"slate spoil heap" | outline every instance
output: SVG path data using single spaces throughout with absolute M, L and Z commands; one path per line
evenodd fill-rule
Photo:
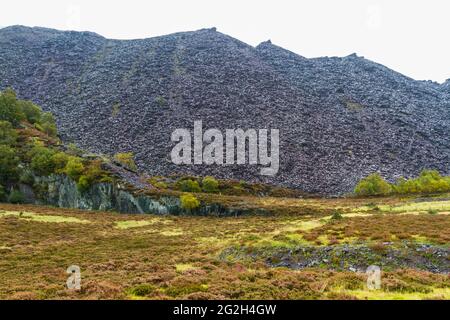
M 276 46 L 269 41 L 253 47 L 210 28 L 139 40 L 110 40 L 90 32 L 65 32 L 48 29 L 16 26 L 0 29 L 0 90 L 12 86 L 20 98 L 32 100 L 56 115 L 59 131 L 64 142 L 74 142 L 89 151 L 108 154 L 132 150 L 140 168 L 153 175 L 185 174 L 208 175 L 281 185 L 327 195 L 337 195 L 351 191 L 359 179 L 377 171 L 390 180 L 417 175 L 424 168 L 438 169 L 443 174 L 450 174 L 450 80 L 442 84 L 414 80 L 354 54 L 346 57 L 328 57 L 308 59 Z M 224 130 L 228 128 L 278 128 L 280 132 L 280 172 L 274 177 L 260 176 L 258 166 L 176 166 L 170 162 L 170 151 L 174 145 L 169 138 L 175 128 L 192 128 L 194 120 L 202 120 L 206 127 Z

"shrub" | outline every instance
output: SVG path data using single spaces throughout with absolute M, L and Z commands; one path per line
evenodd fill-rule
M 180 190 L 184 192 L 201 192 L 201 189 L 197 181 L 192 180 L 188 179 L 183 179 L 185 180 L 180 180 L 178 183 Z
M 22 111 L 20 107 L 14 91 L 10 89 L 6 89 L 6 90 L 0 93 L 0 119 L 11 123 L 13 126 L 17 126 L 20 122 L 26 118 Z
M 354 193 L 360 196 L 376 196 L 387 195 L 392 192 L 392 186 L 382 178 L 379 174 L 375 173 L 370 175 L 359 182 L 355 188 Z
M 95 161 L 90 162 L 86 169 L 84 170 L 84 174 L 80 176 L 77 185 L 79 190 L 82 191 L 86 191 L 90 186 L 96 182 L 99 182 L 105 179 L 107 176 L 106 172 L 101 168 L 101 161 L 97 160 L 93 160 Z
M 39 121 L 39 123 L 45 133 L 50 136 L 55 137 L 57 134 L 56 122 L 54 117 L 50 112 L 46 112 L 41 115 L 40 123 Z
M 342 212 L 339 210 L 335 210 L 332 215 L 331 218 L 333 220 L 339 220 L 343 219 Z
M 152 177 L 147 180 L 149 184 L 150 184 L 154 187 L 160 189 L 168 189 L 169 187 L 169 185 L 167 181 L 164 177 L 160 176 L 155 176 L 153 177 Z
M 438 171 L 434 170 L 423 170 L 420 175 L 416 180 L 418 184 L 420 193 L 437 193 L 441 192 L 450 191 L 450 186 L 446 180 L 440 175 Z
M 32 124 L 38 123 L 41 119 L 42 112 L 41 108 L 34 104 L 30 101 L 23 101 L 23 100 L 18 102 L 22 112 L 23 112 L 27 121 Z
M 35 123 L 34 126 L 38 131 L 44 132 L 44 128 L 38 123 Z
M 133 287 L 130 291 L 131 294 L 136 296 L 143 297 L 148 295 L 154 292 L 155 291 L 155 287 L 153 285 L 147 284 L 140 284 L 140 285 Z
M 134 156 L 133 153 L 129 152 L 130 153 L 118 153 L 114 155 L 114 160 L 124 166 L 134 171 L 137 171 L 137 167 L 134 160 Z
M 68 162 L 70 157 L 65 153 L 63 152 L 57 152 L 52 156 L 52 160 L 54 163 L 55 174 L 56 173 L 63 173 L 66 166 Z
M 399 178 L 394 186 L 394 189 L 395 193 L 402 194 L 411 194 L 418 193 L 420 192 L 420 188 L 416 180 L 408 180 L 404 178 L 400 178 L 400 180 Z
M 17 140 L 18 135 L 17 134 L 10 122 L 6 121 L 0 121 L 0 144 L 7 145 L 11 146 L 15 144 Z
M 76 144 L 72 143 L 69 143 L 67 147 L 66 153 L 73 156 L 82 156 L 83 154 L 83 150 L 79 148 Z
M 210 193 L 214 193 L 219 191 L 219 184 L 217 180 L 213 177 L 208 176 L 202 179 L 202 188 L 204 192 Z
M 237 186 L 233 186 L 232 189 L 233 192 L 231 193 L 234 195 L 244 195 L 248 193 L 246 189 L 239 185 L 235 185 Z
M 84 170 L 84 166 L 80 158 L 74 157 L 70 157 L 68 161 L 64 170 L 64 174 L 65 173 L 71 178 L 76 181 L 78 181 Z
M 21 170 L 19 181 L 24 184 L 31 186 L 34 184 L 35 180 L 34 176 L 31 170 L 25 169 L 23 170 Z
M 442 177 L 438 171 L 432 170 L 423 170 L 418 178 L 405 180 L 404 178 L 399 179 L 394 187 L 394 191 L 399 194 L 429 193 L 439 193 L 446 192 L 450 191 L 450 181 L 449 177 Z
M 166 182 L 162 181 L 151 181 L 150 184 L 154 187 L 160 189 L 165 189 L 169 188 L 168 184 Z
M 7 181 L 14 180 L 18 175 L 18 168 L 19 158 L 17 157 L 17 153 L 15 149 L 5 145 L 0 145 L 0 183 L 5 185 Z
M 79 191 L 83 192 L 87 191 L 90 187 L 91 186 L 91 182 L 87 176 L 83 175 L 81 175 L 77 183 L 77 187 Z
M 7 198 L 5 189 L 1 184 L 0 186 L 0 201 L 5 201 Z
M 180 196 L 181 206 L 184 209 L 190 211 L 197 209 L 200 205 L 200 202 L 194 195 L 190 194 L 185 194 Z
M 45 145 L 42 140 L 39 139 L 35 137 L 32 137 L 29 142 L 26 143 L 22 148 L 21 156 L 25 162 L 31 163 L 32 160 L 35 154 L 39 149 L 40 148 L 45 148 Z
M 102 169 L 100 160 L 94 160 L 90 162 L 85 171 L 85 174 L 91 182 L 100 181 L 106 174 L 106 172 Z
M 31 168 L 39 175 L 46 176 L 51 174 L 55 172 L 55 163 L 53 158 L 56 152 L 46 147 L 34 147 L 31 151 L 32 158 L 31 163 Z
M 23 193 L 17 190 L 13 190 L 10 194 L 8 200 L 10 203 L 17 204 L 24 203 L 25 199 Z

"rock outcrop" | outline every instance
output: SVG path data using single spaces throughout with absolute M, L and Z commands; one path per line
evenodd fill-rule
M 139 167 L 152 175 L 185 174 L 212 175 L 221 178 L 233 178 L 297 188 L 310 192 L 333 195 L 350 191 L 359 179 L 373 172 L 379 172 L 390 180 L 417 175 L 424 168 L 438 169 L 444 174 L 450 174 L 450 97 L 449 82 L 442 84 L 414 80 L 354 54 L 343 58 L 331 57 L 308 59 L 276 46 L 269 41 L 253 47 L 212 29 L 205 29 L 140 40 L 110 40 L 89 32 L 64 32 L 47 29 L 16 26 L 0 29 L 0 89 L 12 86 L 21 98 L 30 99 L 56 114 L 60 134 L 65 142 L 75 142 L 82 147 L 96 153 L 134 152 Z M 192 128 L 194 120 L 203 120 L 204 127 L 223 130 L 227 128 L 278 128 L 280 132 L 280 172 L 274 177 L 260 176 L 257 166 L 178 166 L 170 163 L 170 152 L 174 144 L 169 139 L 175 128 Z
M 201 202 L 200 207 L 194 210 L 188 210 L 184 209 L 178 196 L 172 195 L 153 195 L 142 193 L 143 190 L 138 189 L 134 190 L 130 189 L 124 181 L 117 181 L 113 183 L 97 183 L 93 185 L 87 190 L 81 192 L 74 181 L 65 175 L 53 175 L 46 177 L 35 177 L 35 184 L 33 188 L 24 184 L 20 184 L 20 190 L 25 196 L 25 202 L 34 204 L 54 206 L 64 208 L 71 208 L 87 210 L 113 211 L 123 213 L 149 214 L 164 215 L 168 214 L 173 215 L 223 216 L 237 216 L 253 214 L 268 214 L 261 209 L 244 209 L 230 208 L 220 203 L 205 203 Z

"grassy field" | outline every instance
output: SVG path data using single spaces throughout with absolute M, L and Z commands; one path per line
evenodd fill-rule
M 265 208 L 278 208 L 273 215 L 219 218 L 204 217 L 137 215 L 73 210 L 26 205 L 0 204 L 0 299 L 450 299 L 449 257 L 450 231 L 450 195 L 431 198 L 323 199 L 307 199 L 227 197 L 235 203 L 246 203 Z M 381 290 L 368 290 L 366 285 L 365 263 L 382 266 Z M 81 291 L 66 289 L 66 268 L 77 264 L 81 269 Z M 310 265 L 300 267 L 305 260 Z

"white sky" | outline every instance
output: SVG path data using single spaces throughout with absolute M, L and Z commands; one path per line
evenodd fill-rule
M 228 34 L 252 45 L 271 39 L 273 43 L 307 57 L 328 56 L 344 56 L 354 52 L 416 79 L 442 82 L 450 77 L 450 0 L 314 0 L 220 0 L 129 0 L 125 1 L 115 0 L 13 0 L 0 4 L 0 27 L 18 24 L 30 26 L 41 26 L 65 30 L 92 31 L 109 38 L 122 39 L 142 38 L 215 26 L 220 32 Z

